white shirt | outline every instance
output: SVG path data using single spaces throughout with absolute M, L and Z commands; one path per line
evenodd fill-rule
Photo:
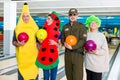
M 90 70 L 94 72 L 103 72 L 108 71 L 109 67 L 109 54 L 108 49 L 109 51 L 108 46 L 105 36 L 103 36 L 105 35 L 99 32 L 89 32 L 87 35 L 87 40 L 92 40 L 96 43 L 97 47 L 96 53 L 94 54 L 86 53 L 85 56 L 85 65 L 86 69 Z

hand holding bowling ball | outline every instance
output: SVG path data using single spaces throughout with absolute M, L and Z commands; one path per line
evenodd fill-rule
M 67 35 L 65 42 L 71 46 L 73 46 L 77 44 L 77 38 L 73 35 L 69 35 L 68 37 Z
M 37 38 L 40 40 L 44 40 L 47 36 L 47 31 L 44 29 L 39 29 L 36 34 Z
M 95 51 L 97 47 L 96 43 L 92 40 L 87 40 L 85 43 L 84 48 L 85 46 L 85 50 L 87 50 L 89 52 Z
M 27 42 L 29 38 L 30 37 L 26 34 L 28 33 L 22 32 L 18 35 L 18 41 L 21 42 Z

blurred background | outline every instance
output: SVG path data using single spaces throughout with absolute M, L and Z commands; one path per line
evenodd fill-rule
M 53 11 L 56 11 L 59 15 L 61 22 L 62 27 L 69 22 L 68 12 L 70 8 L 77 8 L 79 12 L 79 14 L 78 21 L 83 23 L 84 24 L 85 24 L 86 18 L 91 15 L 95 15 L 99 17 L 101 19 L 102 23 L 100 29 L 99 27 L 99 31 L 105 35 L 108 43 L 110 56 L 110 68 L 109 72 L 103 74 L 103 80 L 120 80 L 120 76 L 119 78 L 120 72 L 120 66 L 119 62 L 120 56 L 120 50 L 119 52 L 120 46 L 120 1 L 118 0 L 94 0 L 89 0 L 91 1 L 85 0 L 0 0 L 0 80 L 6 80 L 8 79 L 13 80 L 17 80 L 17 65 L 15 55 L 15 49 L 11 42 L 12 42 L 12 39 L 14 27 L 15 27 L 19 18 L 20 12 L 21 14 L 22 5 L 26 2 L 28 3 L 30 11 L 31 16 L 32 16 L 39 28 L 41 28 L 46 20 L 46 16 Z M 64 48 L 62 45 L 59 49 L 60 62 L 59 67 L 57 78 L 57 80 L 66 80 L 65 76 L 64 67 Z M 40 75 L 39 79 L 42 80 L 42 71 L 40 68 Z M 84 80 L 86 80 L 85 76 L 84 75 Z M 116 72 L 116 73 L 113 72 L 117 71 Z

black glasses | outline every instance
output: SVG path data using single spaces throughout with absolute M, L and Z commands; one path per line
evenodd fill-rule
M 69 16 L 76 16 L 78 14 L 69 14 Z

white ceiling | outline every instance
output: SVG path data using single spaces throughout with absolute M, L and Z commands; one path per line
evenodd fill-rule
M 17 4 L 17 14 L 19 15 L 21 12 L 22 4 L 23 6 L 24 2 L 27 2 L 29 4 L 30 12 L 33 15 L 43 16 L 53 11 L 55 11 L 62 15 L 67 15 L 69 9 L 73 7 L 77 8 L 79 10 L 79 14 L 82 15 L 93 15 L 91 14 L 98 15 L 120 15 L 120 0 L 25 0 L 27 1 L 23 0 L 12 0 L 15 1 Z M 6 1 L 0 0 L 0 15 L 3 15 L 3 10 L 4 2 Z

